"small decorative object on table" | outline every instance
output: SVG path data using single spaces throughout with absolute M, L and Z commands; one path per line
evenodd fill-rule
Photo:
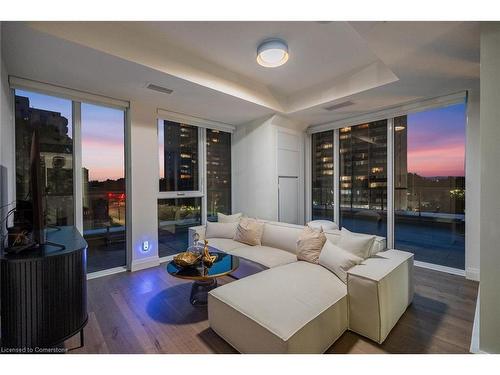
M 211 255 L 209 252 L 208 246 L 208 242 L 206 239 L 204 242 L 205 244 L 202 257 L 202 260 L 205 266 L 209 267 L 213 265 L 213 264 L 217 258 L 217 255 Z
M 201 254 L 192 252 L 191 251 L 187 251 L 187 252 L 180 253 L 173 258 L 175 264 L 181 267 L 191 267 L 198 263 L 201 258 Z

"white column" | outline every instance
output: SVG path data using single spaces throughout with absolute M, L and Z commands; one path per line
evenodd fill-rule
M 481 49 L 480 56 L 481 60 L 480 77 L 481 85 L 480 128 L 480 154 L 481 158 L 480 191 L 480 256 L 481 272 L 480 276 L 481 286 L 480 311 L 480 350 L 489 353 L 500 353 L 500 250 L 500 201 L 499 197 L 500 187 L 500 57 L 500 23 L 482 23 L 481 36 Z
M 158 246 L 158 229 L 157 204 L 159 184 L 158 179 L 158 146 L 156 108 L 146 103 L 132 102 L 127 115 L 127 150 L 129 157 L 129 167 L 127 177 L 127 229 L 129 240 L 127 245 L 128 259 L 128 267 L 132 271 L 159 265 Z M 147 241 L 148 249 L 144 251 L 144 245 Z

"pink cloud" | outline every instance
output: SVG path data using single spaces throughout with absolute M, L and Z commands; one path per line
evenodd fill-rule
M 464 164 L 465 156 L 464 143 L 457 144 L 441 145 L 438 147 L 427 147 L 423 146 L 418 148 L 414 147 L 408 150 L 408 171 L 423 176 L 464 176 Z

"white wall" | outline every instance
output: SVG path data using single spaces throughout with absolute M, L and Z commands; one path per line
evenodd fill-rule
M 242 212 L 251 217 L 269 220 L 277 220 L 278 211 L 277 186 L 277 170 L 275 146 L 276 142 L 276 134 L 273 124 L 273 117 L 257 120 L 245 125 L 239 126 L 233 134 L 232 143 L 232 154 L 233 174 L 232 178 L 233 192 L 233 212 Z
M 158 249 L 157 199 L 158 195 L 158 153 L 157 122 L 156 108 L 150 104 L 132 101 L 128 115 L 130 126 L 129 140 L 130 144 L 130 169 L 128 177 L 130 186 L 130 197 L 128 201 L 128 231 L 129 239 L 128 243 L 130 256 L 129 266 L 132 271 L 157 265 L 159 264 Z M 149 241 L 149 251 L 143 252 L 142 247 L 144 241 Z
M 296 130 L 300 135 L 304 125 L 279 115 L 275 115 L 254 121 L 247 124 L 238 126 L 233 134 L 232 145 L 232 154 L 233 174 L 232 178 L 233 190 L 233 212 L 242 212 L 248 216 L 269 220 L 278 220 L 278 143 L 277 136 L 279 127 Z M 300 189 L 299 194 L 303 203 L 303 180 L 299 183 Z M 303 156 L 304 143 L 302 140 L 300 145 Z M 301 204 L 301 215 L 303 218 L 303 208 Z M 304 157 L 300 158 L 301 165 Z M 303 164 L 300 170 L 303 171 Z
M 484 23 L 481 29 L 481 66 L 480 70 L 481 90 L 481 97 L 480 120 L 481 124 L 480 143 L 481 162 L 480 229 L 481 240 L 480 259 L 481 268 L 480 281 L 481 292 L 480 305 L 480 350 L 489 353 L 500 353 L 500 227 L 500 201 L 499 197 L 500 187 L 500 48 L 500 23 Z
M 465 238 L 466 242 L 465 249 L 465 264 L 466 278 L 479 281 L 480 257 L 480 204 L 479 204 L 480 190 L 480 94 L 479 90 L 472 90 L 468 92 L 467 115 L 467 132 L 466 137 L 467 141 L 466 148 L 466 195 L 465 206 L 466 218 L 466 229 Z
M 10 90 L 8 82 L 8 74 L 4 62 L 3 48 L 0 48 L 0 208 L 10 203 L 14 200 L 14 185 L 15 181 L 14 160 L 15 156 L 14 149 L 14 135 L 12 99 L 10 94 Z M 0 209 L 0 220 L 3 220 L 5 214 L 13 206 L 9 206 Z M 2 24 L 0 21 L 0 45 L 2 38 Z M 0 230 L 4 231 L 5 226 L 3 224 Z

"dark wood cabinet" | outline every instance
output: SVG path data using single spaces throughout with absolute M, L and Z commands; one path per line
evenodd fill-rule
M 87 310 L 86 261 L 87 244 L 75 227 L 62 227 L 55 229 L 47 229 L 47 240 L 64 246 L 64 248 L 48 245 L 16 254 L 5 254 L 0 258 L 1 286 L 0 284 L 1 344 L 2 348 L 50 348 L 56 346 L 77 333 L 81 332 L 88 319 Z

